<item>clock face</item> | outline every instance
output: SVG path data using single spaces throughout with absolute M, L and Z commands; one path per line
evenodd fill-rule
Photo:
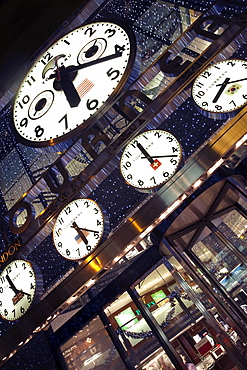
M 46 51 L 34 64 L 24 79 L 16 95 L 13 110 L 13 128 L 19 140 L 23 143 L 30 146 L 46 146 L 58 143 L 77 133 L 90 124 L 95 122 L 107 109 L 107 105 L 112 102 L 116 95 L 124 85 L 131 71 L 135 57 L 135 43 L 132 31 L 114 23 L 108 22 L 98 22 L 83 26 L 65 35 Z
M 139 135 L 127 145 L 121 157 L 120 164 L 120 170 L 123 177 L 128 184 L 139 189 L 150 189 L 162 185 L 174 174 L 178 167 L 181 160 L 182 152 L 181 147 L 177 139 L 173 135 L 166 131 L 160 130 L 150 130 Z
M 222 118 L 233 115 L 247 103 L 247 61 L 236 59 L 232 59 L 230 60 L 224 60 L 214 64 L 207 68 L 198 76 L 193 85 L 192 90 L 192 96 L 201 113 L 212 118 L 219 118 L 222 114 Z
M 59 214 L 53 229 L 53 238 L 55 246 L 59 254 L 60 254 L 65 258 L 71 260 L 78 260 L 83 258 L 90 254 L 99 244 L 102 238 L 104 231 L 104 217 L 101 209 L 96 202 L 90 199 L 78 199 L 69 203 Z
M 31 305 L 33 301 L 36 294 L 36 275 L 34 270 L 30 262 L 23 260 L 14 260 L 7 265 L 2 272 L 0 276 L 0 314 L 4 319 L 13 321 L 19 318 L 25 314 Z

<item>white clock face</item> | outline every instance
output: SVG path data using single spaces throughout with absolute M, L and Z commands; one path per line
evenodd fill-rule
M 71 260 L 78 260 L 83 258 L 90 254 L 99 244 L 102 238 L 104 231 L 104 217 L 102 212 L 97 203 L 90 199 L 78 199 L 69 203 L 59 214 L 53 229 L 53 238 L 56 249 L 64 258 Z
M 29 146 L 44 146 L 56 144 L 76 133 L 88 124 L 95 121 L 99 115 L 103 113 L 107 103 L 113 100 L 113 96 L 120 91 L 127 79 L 133 65 L 135 54 L 135 44 L 132 39 L 132 34 L 115 23 L 107 22 L 98 22 L 82 26 L 69 33 L 60 39 L 52 46 L 38 59 L 24 79 L 16 95 L 13 110 L 14 129 L 20 141 Z
M 13 321 L 17 319 L 24 315 L 31 305 L 34 299 L 36 291 L 36 278 L 34 270 L 30 262 L 23 260 L 14 260 L 7 265 L 4 269 L 0 276 L 0 314 L 4 319 Z
M 181 147 L 178 141 L 173 135 L 166 131 L 160 130 L 150 130 L 139 135 L 127 145 L 121 157 L 120 166 L 121 173 L 127 183 L 139 189 L 150 189 L 164 184 L 176 171 L 180 163 L 182 154 Z
M 215 118 L 222 113 L 228 113 L 230 115 L 244 106 L 247 102 L 247 61 L 236 59 L 229 60 L 225 60 L 214 64 L 207 68 L 198 76 L 193 85 L 192 90 L 192 96 L 195 102 L 200 109 L 200 112 L 205 115 Z

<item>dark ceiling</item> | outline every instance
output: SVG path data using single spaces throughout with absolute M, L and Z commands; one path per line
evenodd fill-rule
M 63 23 L 63 22 L 85 4 L 89 1 L 85 0 L 1 0 L 0 3 L 0 77 L 0 97 L 10 87 L 14 80 L 16 75 L 21 68 L 43 44 Z

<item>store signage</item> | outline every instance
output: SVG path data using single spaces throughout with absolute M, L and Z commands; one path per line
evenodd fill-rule
M 118 102 L 114 104 L 112 108 L 130 121 L 121 131 L 117 130 L 115 135 L 110 138 L 104 133 L 100 132 L 97 127 L 91 127 L 84 131 L 78 141 L 94 161 L 94 166 L 93 171 L 83 171 L 75 178 L 71 180 L 65 166 L 66 161 L 70 154 L 70 149 L 57 160 L 43 176 L 28 192 L 24 198 L 14 205 L 5 218 L 7 220 L 10 231 L 14 234 L 23 234 L 32 223 L 32 232 L 33 236 L 37 234 L 46 223 L 52 217 L 83 188 L 88 178 L 94 176 L 113 156 L 115 151 L 119 150 L 119 146 L 124 144 L 126 140 L 146 126 L 147 122 L 160 112 L 170 100 L 172 100 L 185 86 L 189 84 L 197 73 L 201 65 L 208 64 L 213 57 L 220 51 L 224 50 L 230 41 L 236 38 L 246 26 L 246 20 L 241 23 L 232 22 L 228 19 L 213 15 L 210 16 L 202 17 L 197 20 L 194 26 L 184 33 L 179 40 L 174 43 L 164 55 L 158 58 L 154 68 L 156 74 L 161 71 L 169 75 L 176 75 L 179 77 L 170 86 L 160 93 L 156 99 L 152 100 L 140 91 L 142 85 L 141 81 L 145 80 L 142 75 L 125 94 L 121 96 Z M 195 57 L 194 61 L 183 61 L 182 58 L 177 56 L 178 50 L 181 50 L 196 37 L 205 37 L 212 42 L 211 46 L 199 55 Z M 36 216 L 32 203 L 47 186 L 57 198 L 40 214 Z M 147 109 L 145 109 L 140 113 L 131 109 L 126 102 L 127 96 L 133 96 L 139 99 Z M 97 153 L 94 148 L 99 141 L 105 144 L 106 150 L 101 153 Z M 19 226 L 17 221 L 18 217 L 23 210 L 27 215 L 23 224 Z M 153 67 L 148 70 L 151 77 L 147 78 L 145 83 L 149 82 L 154 76 Z M 61 178 L 59 184 L 54 180 L 58 171 Z M 222 35 L 215 34 L 221 27 L 225 29 Z M 212 23 L 206 30 L 204 26 L 205 23 Z M 32 239 L 29 228 L 28 240 Z M 95 160 L 98 160 L 98 168 Z M 25 245 L 25 237 L 23 240 Z
M 20 239 L 18 238 L 17 240 L 10 245 L 8 246 L 7 250 L 3 252 L 0 256 L 0 266 L 1 268 L 2 264 L 6 262 L 10 257 L 14 255 L 16 251 L 17 251 L 21 248 L 22 244 Z

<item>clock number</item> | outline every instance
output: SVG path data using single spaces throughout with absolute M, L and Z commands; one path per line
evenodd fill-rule
M 61 123 L 64 119 L 65 126 L 65 129 L 68 129 L 68 125 L 67 114 L 66 114 L 57 122 Z
M 99 232 L 94 232 L 94 235 L 95 239 L 99 239 Z
M 90 206 L 88 201 L 85 201 L 84 203 L 86 206 L 86 208 L 90 208 L 88 207 Z
M 205 78 L 207 78 L 211 76 L 211 73 L 208 71 L 204 71 L 202 75 L 201 76 Z
M 90 101 L 88 98 L 87 102 L 86 107 L 87 105 L 88 110 L 93 110 L 97 108 L 98 104 L 99 103 L 97 99 L 94 99 Z
M 44 129 L 39 125 L 35 128 L 35 131 L 34 129 L 37 138 L 41 137 L 44 133 Z
M 128 158 L 129 158 L 133 155 L 129 152 L 125 152 L 125 154 L 127 157 Z
M 222 110 L 222 106 L 218 105 L 217 105 L 214 107 L 218 110 Z
M 200 91 L 199 90 L 197 94 L 194 95 L 199 98 L 200 98 L 205 95 L 205 92 L 201 90 Z
M 70 253 L 69 249 L 66 249 L 66 255 L 69 256 L 70 254 Z
M 25 271 L 26 267 L 26 264 L 24 263 L 22 263 L 23 268 Z
M 26 117 L 22 119 L 20 123 L 20 126 L 23 127 L 27 127 L 28 121 L 28 120 Z
M 0 287 L 0 293 L 3 293 L 3 287 Z
M 145 185 L 143 184 L 145 183 L 141 180 L 138 180 L 138 184 L 141 186 Z
M 233 100 L 229 102 L 229 104 L 233 104 L 235 108 L 236 106 L 236 104 Z
M 32 290 L 36 288 L 35 287 L 31 282 L 30 286 L 30 290 L 31 288 Z
M 18 102 L 18 106 L 19 105 L 22 110 L 23 108 L 23 103 L 25 105 L 26 104 L 30 101 L 30 97 L 27 95 L 26 95 L 22 98 L 21 102 Z
M 0 276 L 1 283 L 3 284 L 5 281 L 5 277 L 4 276 Z
M 84 35 L 88 34 L 89 32 L 89 37 L 90 37 L 97 31 L 92 29 L 94 28 L 91 27 L 89 29 L 88 27 L 84 33 Z
M 62 248 L 62 242 L 58 242 L 57 246 L 60 248 Z
M 97 221 L 97 226 L 103 225 L 102 224 L 102 222 L 98 220 Z
M 15 316 L 15 309 L 12 310 L 13 316 L 14 318 Z
M 4 309 L 4 315 L 7 316 L 8 314 L 8 313 L 7 309 Z
M 203 83 L 199 81 L 200 82 L 198 82 L 194 85 L 199 88 L 201 88 L 205 85 Z
M 204 101 L 204 103 L 203 101 L 201 105 L 204 107 L 208 106 L 208 102 Z
M 33 273 L 30 269 L 29 272 L 30 277 L 34 276 L 33 275 Z
M 67 215 L 72 212 L 71 211 L 71 210 L 69 205 L 65 210 L 65 214 Z
M 6 268 L 7 276 L 10 272 L 11 274 L 12 268 L 11 270 L 11 266 L 7 266 Z
M 228 61 L 227 64 L 228 65 L 232 66 L 233 67 L 234 67 L 236 63 L 232 61 Z
M 30 87 L 32 85 L 32 82 L 34 82 L 36 81 L 33 76 L 30 76 L 30 80 L 29 79 L 25 81 L 29 84 Z M 31 80 L 31 81 L 30 80 Z
M 88 250 L 90 252 L 92 248 L 90 245 L 86 245 L 87 252 Z
M 167 140 L 168 138 L 169 142 L 172 142 L 173 140 L 173 138 L 169 136 L 167 136 Z
M 163 176 L 166 178 L 169 177 L 169 172 L 163 172 Z
M 150 179 L 151 182 L 153 179 L 155 185 L 156 183 L 156 181 L 154 176 L 151 178 Z
M 177 163 L 177 159 L 176 161 L 173 157 L 172 159 L 171 157 L 170 162 L 171 163 L 174 165 L 178 164 Z
M 78 256 L 80 257 L 80 249 L 79 248 L 75 250 L 77 251 L 75 252 L 78 252 Z
M 131 144 L 135 149 L 137 147 L 138 143 L 138 141 L 136 140 L 132 143 Z
M 131 168 L 131 162 L 127 161 L 125 164 L 125 165 L 122 166 L 127 170 L 130 166 Z
M 21 314 L 23 314 L 25 312 L 25 308 L 21 306 L 20 309 Z
M 161 133 L 157 131 L 156 130 L 154 136 L 157 136 L 159 139 L 161 137 Z
M 54 57 L 49 53 L 51 52 L 47 52 L 43 57 L 41 60 L 41 62 L 45 65 Z
M 125 45 L 121 46 L 117 44 L 115 46 L 115 53 L 117 53 L 125 51 Z
M 60 218 L 59 219 L 59 223 L 62 224 L 64 223 L 64 221 L 62 217 Z
M 247 94 L 243 94 L 242 97 L 245 99 L 247 99 Z
M 118 70 L 113 70 L 113 68 L 111 68 L 107 71 L 107 75 L 108 77 L 112 77 L 111 80 L 113 80 L 117 78 L 118 78 L 118 77 L 120 73 L 120 71 Z M 114 74 L 115 74 L 115 76 L 112 76 Z
M 99 210 L 96 208 L 94 208 L 95 214 L 98 214 Z
M 132 174 L 128 174 L 127 177 L 128 180 L 131 180 L 133 178 Z
M 106 36 L 109 38 L 115 35 L 116 31 L 112 29 L 107 29 L 105 32 L 105 34 L 110 34 Z
M 32 300 L 31 295 L 28 295 L 27 298 L 28 303 L 31 303 Z
M 173 153 L 178 152 L 178 148 L 172 147 L 172 149 Z

